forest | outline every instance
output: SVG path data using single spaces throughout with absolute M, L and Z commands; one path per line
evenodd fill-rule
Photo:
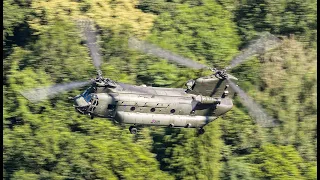
M 3 179 L 31 180 L 36 179 L 71 180 L 90 179 L 137 179 L 234 180 L 238 179 L 245 180 L 261 179 L 268 180 L 317 180 L 317 79 L 316 75 L 317 43 L 317 0 L 46 0 L 3 0 Z M 277 126 L 267 129 L 258 125 L 236 96 L 232 110 L 205 127 L 206 133 L 198 137 L 194 129 L 175 129 L 155 127 L 144 127 L 135 135 L 129 134 L 128 127 L 124 128 L 107 119 L 87 117 L 76 112 L 68 97 L 80 94 L 85 88 L 70 91 L 39 103 L 31 103 L 20 94 L 21 90 L 67 82 L 87 80 L 96 76 L 96 71 L 75 21 L 84 18 L 91 18 L 99 28 L 99 43 L 103 60 L 102 69 L 104 76 L 119 82 L 160 87 L 172 87 L 183 88 L 186 81 L 211 73 L 178 66 L 163 59 L 136 51 L 128 48 L 128 38 L 134 36 L 152 43 L 164 49 L 213 67 L 224 68 L 254 37 L 263 32 L 270 32 L 283 40 L 280 46 L 263 54 L 252 57 L 247 61 L 233 69 L 230 73 L 239 79 L 238 84 L 265 109 L 268 114 L 279 121 Z

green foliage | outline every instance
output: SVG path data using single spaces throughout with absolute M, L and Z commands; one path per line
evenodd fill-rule
M 138 6 L 136 7 L 140 9 L 144 12 L 148 13 L 152 13 L 158 15 L 164 12 L 169 11 L 174 11 L 176 3 L 174 1 L 160 0 L 140 0 Z
M 54 81 L 60 82 L 65 81 L 75 80 L 74 77 L 82 80 L 88 78 L 88 74 L 94 75 L 94 67 L 92 66 L 91 59 L 87 58 L 89 53 L 87 48 L 80 44 L 80 35 L 79 30 L 76 29 L 74 23 L 60 20 L 61 21 L 55 21 L 46 26 L 46 33 L 39 35 L 39 39 L 36 43 L 31 45 L 30 49 L 34 52 L 34 54 L 25 61 L 21 63 L 22 68 L 27 65 L 32 66 L 37 69 L 41 67 L 48 73 L 50 74 Z M 80 62 L 75 64 L 76 61 Z M 79 61 L 81 59 L 83 61 Z
M 12 178 L 12 179 L 21 180 L 31 180 L 38 179 L 39 177 L 39 175 L 32 173 L 27 172 L 24 170 L 20 170 L 16 172 L 15 172 Z
M 18 72 L 18 63 L 14 63 L 11 77 L 10 78 L 11 87 L 17 95 L 13 98 L 6 97 L 4 101 L 11 105 L 10 99 L 17 102 L 16 108 L 12 108 L 10 115 L 6 114 L 7 118 L 17 113 L 16 117 L 11 117 L 12 121 L 7 123 L 11 129 L 7 128 L 3 131 L 6 135 L 4 139 L 4 167 L 6 174 L 6 179 L 15 178 L 19 178 L 24 173 L 23 168 L 28 172 L 24 178 L 33 177 L 37 174 L 40 178 L 49 179 L 67 179 L 73 178 L 80 179 L 84 178 L 89 179 L 110 179 L 128 179 L 135 178 L 146 179 L 151 178 L 158 179 L 171 178 L 157 169 L 158 164 L 151 153 L 147 151 L 143 145 L 134 144 L 131 138 L 127 133 L 123 134 L 123 130 L 115 126 L 110 122 L 103 119 L 96 119 L 96 121 L 88 121 L 88 118 L 76 113 L 68 103 L 61 101 L 55 102 L 54 106 L 49 105 L 45 102 L 38 105 L 32 105 L 19 95 L 17 91 L 24 86 L 34 86 L 37 75 L 28 68 Z M 42 73 L 40 81 L 51 81 L 48 79 L 44 80 L 48 75 Z M 41 109 L 40 105 L 46 108 L 41 112 L 34 112 L 38 109 Z M 142 163 L 149 167 L 147 169 L 140 165 Z M 14 121 L 12 119 L 19 119 L 21 122 Z M 16 52 L 21 51 L 17 48 Z M 15 82 L 20 81 L 22 84 Z
M 241 88 L 247 92 L 253 89 L 255 89 L 255 85 L 257 85 L 262 82 L 259 81 L 261 81 L 258 75 L 257 77 L 257 74 L 259 74 L 261 70 L 261 64 L 258 58 L 255 57 L 251 58 L 247 61 L 232 69 L 231 72 L 233 74 L 239 79 L 239 83 L 241 84 Z
M 221 134 L 219 127 L 219 122 L 215 122 L 210 124 L 205 128 L 206 132 L 203 136 L 198 136 L 195 131 L 186 129 L 178 130 L 167 130 L 164 132 L 158 132 L 154 134 L 155 140 L 154 152 L 157 153 L 157 159 L 161 162 L 163 170 L 168 171 L 176 177 L 176 179 L 216 179 L 219 177 L 220 171 L 221 166 L 219 162 L 221 157 L 220 153 L 221 149 L 222 142 L 219 138 Z
M 245 1 L 239 5 L 236 11 L 235 16 L 235 20 L 238 24 L 239 30 L 244 39 L 247 40 L 251 39 L 257 32 L 266 31 L 270 31 L 271 33 L 285 35 L 294 34 L 299 36 L 301 40 L 313 46 L 316 46 L 317 34 L 317 26 L 316 9 L 317 1 L 313 0 L 309 1 L 297 0 L 286 0 L 272 1 L 261 0 L 257 1 Z
M 134 179 L 172 179 L 169 175 L 160 171 L 158 163 L 142 142 L 137 143 L 122 129 L 113 125 L 110 121 L 103 119 L 96 119 L 96 121 L 88 121 L 88 118 L 75 112 L 70 103 L 65 101 L 67 95 L 63 94 L 48 101 L 33 105 L 20 95 L 20 90 L 57 83 L 87 79 L 96 73 L 88 55 L 88 50 L 81 42 L 80 34 L 75 25 L 70 19 L 62 19 L 61 17 L 51 18 L 50 5 L 44 14 L 39 16 L 41 21 L 37 22 L 36 18 L 28 22 L 31 28 L 39 33 L 37 41 L 29 44 L 25 47 L 15 47 L 12 54 L 4 60 L 6 71 L 5 75 L 7 82 L 4 87 L 4 101 L 6 105 L 4 109 L 4 150 L 3 154 L 4 160 L 4 179 Z M 47 19 L 47 23 L 41 24 L 42 19 Z M 71 94 L 79 93 L 78 89 Z
M 222 67 L 226 66 L 228 61 L 232 58 L 237 51 L 237 47 L 239 43 L 238 36 L 236 35 L 235 26 L 231 19 L 231 14 L 214 1 L 204 1 L 199 5 L 195 5 L 187 3 L 177 5 L 175 11 L 162 13 L 156 21 L 153 30 L 153 35 L 148 39 L 164 48 L 185 56 L 197 61 L 202 61 L 207 63 L 211 66 L 218 67 Z
M 296 150 L 291 146 L 281 146 L 269 145 L 265 145 L 260 149 L 256 149 L 252 154 L 248 156 L 248 162 L 252 163 L 251 167 L 254 178 L 263 179 L 304 179 L 301 173 L 300 168 L 303 162 L 302 158 L 301 158 Z
M 221 137 L 224 141 L 226 145 L 232 146 L 231 150 L 234 153 L 241 155 L 250 153 L 252 150 L 252 148 L 259 147 L 263 142 L 263 134 L 259 128 L 254 124 L 254 120 L 253 120 L 247 115 L 237 107 L 234 107 L 230 112 L 226 114 L 222 121 L 221 126 L 221 127 L 223 134 Z M 237 123 L 237 126 L 233 125 Z
M 29 8 L 29 2 L 25 1 L 4 0 L 3 5 L 3 56 L 4 58 L 8 56 L 12 51 L 12 46 L 16 44 L 16 45 L 23 46 L 31 40 L 30 36 L 32 32 L 31 32 L 29 27 L 28 26 L 25 21 L 26 21 L 31 14 L 32 10 L 32 9 Z
M 101 120 L 97 122 L 89 121 L 73 113 L 71 118 L 69 112 L 69 121 L 78 121 L 68 125 L 60 121 L 63 116 L 60 111 L 59 118 L 54 119 L 48 115 L 53 113 L 44 113 L 43 116 L 47 119 L 42 121 L 40 126 L 36 127 L 25 125 L 17 127 L 6 136 L 10 141 L 5 141 L 4 147 L 9 150 L 4 152 L 4 164 L 5 168 L 15 169 L 26 168 L 30 171 L 42 176 L 49 171 L 53 179 L 59 178 L 96 179 L 96 178 L 103 179 L 109 178 L 114 179 L 130 179 L 134 178 L 143 179 L 153 178 L 157 179 L 170 178 L 157 170 L 157 162 L 153 159 L 153 155 L 149 153 L 144 147 L 134 144 L 128 134 L 123 134 L 123 130 L 113 127 L 110 122 Z M 140 165 L 142 164 L 148 166 L 148 169 Z M 23 157 L 23 159 L 18 159 L 14 157 Z M 28 138 L 27 141 L 20 138 Z
M 304 50 L 302 44 L 293 39 L 285 39 L 280 47 L 260 57 L 261 64 L 252 70 L 257 74 L 261 75 L 254 78 L 255 80 L 251 81 L 252 73 L 250 69 L 246 66 L 249 62 L 241 66 L 236 70 L 240 69 L 245 70 L 238 74 L 242 77 L 243 82 L 252 82 L 247 84 L 239 85 L 243 87 L 259 102 L 281 123 L 276 127 L 268 131 L 259 132 L 260 136 L 263 135 L 263 141 L 267 141 L 285 146 L 294 145 L 294 153 L 299 153 L 299 157 L 303 157 L 303 166 L 315 161 L 316 153 L 316 130 L 317 126 L 316 119 L 316 72 L 315 68 L 316 56 L 314 49 Z M 315 178 L 314 170 L 304 167 L 300 174 L 306 177 L 309 173 L 314 175 L 308 176 L 309 180 Z M 235 146 L 238 143 L 230 143 Z M 278 174 L 273 177 L 278 178 Z M 281 175 L 279 177 L 286 178 Z M 270 170 L 271 174 L 274 171 Z M 304 171 L 308 172 L 307 174 Z
M 18 3 L 13 0 L 5 0 L 3 3 L 3 10 L 4 10 L 3 14 L 4 18 L 3 25 L 3 40 L 6 40 L 8 36 L 13 36 L 13 34 L 14 28 L 18 27 L 21 23 L 22 24 L 25 19 L 25 15 L 27 14 L 28 10 L 23 5 L 19 5 Z
M 163 61 L 153 63 L 149 66 L 147 67 L 146 71 L 139 71 L 141 72 L 137 74 L 138 79 L 141 79 L 142 82 L 146 81 L 143 79 L 147 79 L 147 82 L 150 81 L 154 83 L 153 85 L 158 86 L 168 86 L 172 84 L 176 81 L 177 81 L 177 69 L 172 65 L 167 65 L 167 63 L 165 60 L 161 60 Z M 149 85 L 151 84 L 146 84 Z
M 40 1 L 4 0 L 3 41 L 4 45 L 3 72 L 3 136 L 3 179 L 224 179 L 316 179 L 317 136 L 316 65 L 316 44 L 317 36 L 316 1 L 293 0 L 289 1 L 260 1 L 200 0 L 196 1 L 182 0 L 168 1 L 164 0 L 116 1 L 61 1 L 57 0 Z M 81 89 L 59 95 L 49 100 L 36 104 L 29 103 L 20 93 L 21 90 L 58 83 L 89 79 L 96 75 L 88 50 L 83 43 L 74 21 L 81 18 L 93 18 L 99 27 L 99 42 L 103 59 L 102 69 L 104 76 L 118 81 L 156 86 L 175 87 L 182 87 L 187 80 L 202 76 L 208 75 L 209 71 L 199 71 L 183 68 L 159 58 L 137 52 L 128 48 L 128 37 L 133 36 L 145 39 L 173 52 L 214 67 L 224 67 L 238 51 L 240 43 L 244 44 L 259 32 L 264 31 L 282 35 L 295 34 L 297 40 L 285 38 L 282 45 L 278 48 L 261 56 L 252 59 L 231 71 L 240 79 L 239 84 L 274 117 L 279 120 L 280 126 L 270 129 L 261 129 L 236 99 L 234 108 L 222 117 L 205 127 L 206 133 L 200 137 L 191 129 L 167 129 L 154 127 L 139 129 L 139 133 L 134 137 L 128 133 L 127 129 L 116 125 L 106 119 L 96 118 L 92 120 L 76 112 L 66 98 L 80 93 Z M 305 43 L 312 45 L 306 48 Z
M 218 0 L 216 1 L 220 4 L 227 10 L 234 13 L 234 11 L 236 11 L 241 2 L 242 2 L 244 1 L 236 0 Z
M 252 174 L 251 170 L 250 169 L 250 164 L 246 162 L 245 161 L 243 157 L 239 158 L 240 157 L 232 157 L 232 159 L 229 159 L 224 165 L 222 169 L 221 175 L 221 179 L 224 180 L 235 180 L 240 179 L 247 180 L 251 180 L 255 179 Z
M 262 72 L 262 84 L 264 91 L 257 98 L 262 100 L 268 109 L 272 109 L 275 116 L 281 121 L 282 125 L 278 128 L 274 129 L 275 141 L 285 145 L 288 144 L 294 144 L 297 146 L 306 146 L 310 147 L 309 143 L 314 144 L 315 140 L 316 126 L 316 84 L 313 82 L 316 82 L 315 57 L 315 52 L 311 50 L 307 53 L 304 52 L 302 45 L 294 40 L 286 40 L 279 49 L 269 53 L 264 56 Z M 308 152 L 310 150 L 314 152 L 312 156 L 315 157 L 315 149 L 306 147 L 302 149 L 310 149 L 304 152 Z M 302 139 L 304 139 L 303 143 L 298 143 Z M 301 153 L 305 154 L 302 150 Z

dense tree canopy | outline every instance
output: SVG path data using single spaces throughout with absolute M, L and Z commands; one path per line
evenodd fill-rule
M 269 31 L 272 33 L 285 35 L 294 34 L 298 36 L 300 40 L 316 47 L 317 35 L 317 11 L 316 6 L 317 2 L 314 0 L 307 1 L 299 0 L 280 0 L 278 1 L 260 0 L 257 1 L 245 1 L 239 5 L 235 13 L 235 21 L 237 22 L 241 35 L 246 39 L 250 39 L 257 32 L 265 31 Z
M 236 32 L 236 28 L 235 23 L 232 22 L 231 15 L 228 11 L 224 10 L 219 4 L 213 1 L 203 1 L 203 3 L 196 5 L 186 3 L 175 5 L 175 11 L 163 12 L 155 22 L 152 35 L 150 38 L 152 42 L 159 44 L 163 48 L 168 49 L 198 61 L 203 61 L 210 65 L 218 67 L 222 67 L 226 66 L 228 61 L 236 54 L 239 43 L 239 38 Z
M 225 180 L 246 179 L 316 179 L 317 140 L 316 61 L 317 20 L 316 1 L 289 0 L 259 1 L 201 0 L 194 1 L 184 0 L 162 0 L 106 1 L 96 0 L 62 1 L 58 0 L 44 1 L 5 0 L 3 4 L 4 8 L 3 31 L 3 97 L 4 101 L 3 114 L 3 179 L 221 179 Z M 122 127 L 107 119 L 97 118 L 93 120 L 76 112 L 67 97 L 79 94 L 83 89 L 74 90 L 37 104 L 30 103 L 20 94 L 20 90 L 73 81 L 86 80 L 96 75 L 88 50 L 83 41 L 75 21 L 88 18 L 93 19 L 97 25 L 103 63 L 101 70 L 105 76 L 117 81 L 165 87 L 182 87 L 187 80 L 206 75 L 210 72 L 180 67 L 163 59 L 138 52 L 128 48 L 128 37 L 135 36 L 147 40 L 163 48 L 213 67 L 225 67 L 244 45 L 259 32 L 267 31 L 283 37 L 282 44 L 277 48 L 249 60 L 231 71 L 239 80 L 239 85 L 259 103 L 265 108 L 267 113 L 277 120 L 278 126 L 271 128 L 262 128 L 249 116 L 245 107 L 235 98 L 233 109 L 204 128 L 207 132 L 199 137 L 193 129 L 171 129 L 148 127 L 141 129 L 136 136 L 129 134 L 126 127 Z

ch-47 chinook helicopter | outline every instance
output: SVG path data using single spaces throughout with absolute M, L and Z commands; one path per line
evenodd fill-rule
M 248 110 L 251 116 L 262 126 L 270 126 L 274 125 L 273 119 L 266 114 L 261 107 L 257 104 L 236 85 L 237 78 L 225 72 L 236 66 L 255 54 L 262 53 L 279 44 L 280 40 L 271 34 L 267 34 L 256 40 L 249 45 L 247 49 L 233 59 L 230 66 L 222 70 L 210 68 L 204 65 L 164 50 L 146 42 L 133 38 L 129 38 L 129 47 L 147 53 L 164 58 L 184 66 L 199 69 L 210 69 L 213 73 L 212 75 L 199 78 L 195 80 L 189 80 L 186 84 L 187 88 L 170 88 L 139 86 L 131 85 L 118 82 L 103 77 L 100 69 L 101 59 L 97 42 L 97 37 L 91 22 L 85 20 L 86 24 L 82 30 L 94 64 L 97 70 L 98 74 L 96 78 L 89 81 L 81 82 L 74 82 L 42 88 L 38 88 L 21 93 L 32 102 L 38 102 L 62 92 L 90 85 L 82 94 L 72 97 L 76 111 L 82 114 L 88 115 L 92 118 L 97 117 L 101 117 L 111 119 L 121 124 L 131 124 L 129 131 L 133 134 L 137 133 L 137 126 L 141 125 L 158 126 L 163 126 L 173 128 L 197 128 L 200 135 L 206 131 L 202 128 L 233 108 L 233 103 L 232 99 L 235 93 L 239 96 L 242 103 Z

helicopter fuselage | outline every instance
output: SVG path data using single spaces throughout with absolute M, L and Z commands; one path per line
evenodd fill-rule
M 188 89 L 151 87 L 129 85 L 112 87 L 91 87 L 82 94 L 75 98 L 77 112 L 90 115 L 92 117 L 102 117 L 112 119 L 121 124 L 147 125 L 154 126 L 180 127 L 195 128 L 200 128 L 213 121 L 223 114 L 229 111 L 233 107 L 232 99 L 228 97 L 226 81 L 211 76 L 198 79 L 187 83 Z

